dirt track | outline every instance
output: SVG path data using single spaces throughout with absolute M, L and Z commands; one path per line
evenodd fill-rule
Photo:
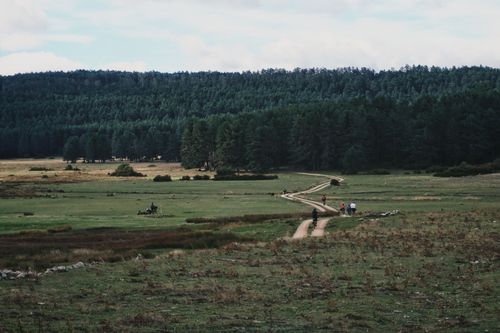
M 338 212 L 338 210 L 328 205 L 323 205 L 322 203 L 300 197 L 300 195 L 312 193 L 320 191 L 330 186 L 331 179 L 336 179 L 340 182 L 344 181 L 342 178 L 320 174 L 300 173 L 300 174 L 313 176 L 326 177 L 329 179 L 325 182 L 306 190 L 292 193 L 283 194 L 281 197 L 287 200 L 289 200 L 303 203 L 307 205 L 311 206 L 321 212 L 331 211 L 334 212 Z M 292 238 L 295 239 L 299 239 L 307 237 L 307 233 L 309 226 L 313 221 L 310 219 L 302 222 L 297 229 Z M 324 230 L 329 220 L 330 219 L 319 219 L 316 228 L 312 232 L 311 236 L 315 237 L 319 237 L 324 235 Z

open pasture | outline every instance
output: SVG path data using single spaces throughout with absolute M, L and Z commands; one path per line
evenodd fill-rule
M 51 265 L 81 261 L 99 263 L 66 273 L 55 273 L 35 279 L 0 280 L 0 301 L 10 306 L 0 308 L 0 329 L 6 332 L 32 331 L 131 332 L 177 331 L 208 332 L 264 331 L 269 332 L 348 332 L 369 331 L 492 332 L 500 330 L 498 317 L 500 286 L 500 236 L 499 175 L 458 178 L 437 178 L 427 175 L 409 175 L 402 173 L 385 176 L 347 175 L 341 186 L 325 189 L 329 202 L 356 200 L 361 213 L 358 218 L 334 217 L 328 225 L 326 237 L 292 241 L 282 237 L 291 235 L 301 220 L 295 219 L 244 222 L 187 224 L 186 217 L 207 217 L 309 211 L 307 207 L 269 194 L 304 189 L 321 182 L 324 178 L 280 172 L 279 179 L 270 181 L 181 181 L 154 183 L 148 178 L 123 179 L 95 178 L 84 181 L 49 182 L 54 177 L 18 183 L 3 181 L 0 202 L 0 266 L 42 270 Z M 385 219 L 363 217 L 363 212 L 399 209 L 402 213 Z M 152 200 L 162 209 L 158 217 L 137 216 L 137 209 L 146 209 Z M 318 201 L 321 192 L 308 195 Z

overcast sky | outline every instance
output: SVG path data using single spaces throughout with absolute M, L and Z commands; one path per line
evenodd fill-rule
M 28 72 L 85 69 L 108 69 L 134 71 L 160 71 L 164 72 L 208 70 L 217 71 L 239 71 L 269 68 L 332 68 L 352 66 L 379 69 L 399 68 L 407 64 L 416 64 L 444 66 L 480 65 L 500 67 L 500 0 L 0 0 L 0 75 Z

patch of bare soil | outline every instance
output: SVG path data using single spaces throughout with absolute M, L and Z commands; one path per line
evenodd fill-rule
M 98 180 L 123 180 L 123 177 L 109 177 L 109 173 L 113 172 L 122 161 L 114 161 L 103 163 L 85 163 L 79 162 L 72 165 L 80 170 L 74 171 L 65 169 L 68 164 L 60 159 L 22 159 L 0 160 L 0 182 L 15 182 L 48 184 L 55 183 L 65 183 Z M 133 162 L 129 163 L 135 170 L 146 175 L 149 180 L 158 175 L 170 175 L 174 179 L 180 179 L 182 176 L 207 175 L 213 176 L 213 172 L 198 171 L 197 169 L 192 169 L 186 170 L 178 163 L 167 163 L 159 161 L 152 162 Z M 30 169 L 40 170 L 41 169 L 46 169 L 46 171 L 30 171 Z

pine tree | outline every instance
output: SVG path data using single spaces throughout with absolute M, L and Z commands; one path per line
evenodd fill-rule
M 72 163 L 76 163 L 77 159 L 79 158 L 81 154 L 80 143 L 79 137 L 75 136 L 71 136 L 66 142 L 63 151 L 63 160 L 65 161 L 69 161 Z

